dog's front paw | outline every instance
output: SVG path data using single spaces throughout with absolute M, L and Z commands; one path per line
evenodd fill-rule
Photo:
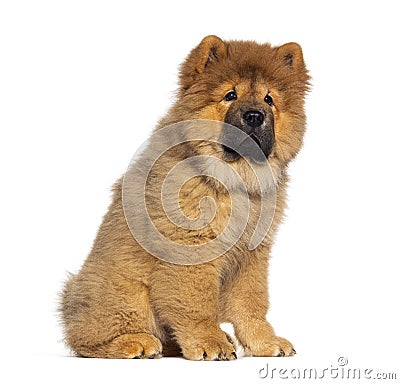
M 227 338 L 222 332 L 220 335 L 207 335 L 196 340 L 185 341 L 182 346 L 182 351 L 183 355 L 186 359 L 193 360 L 215 360 L 219 361 L 228 360 L 233 360 L 237 359 L 236 351 L 234 345 Z
M 246 355 L 258 356 L 273 357 L 277 357 L 292 356 L 296 354 L 292 344 L 287 340 L 283 338 L 275 336 L 262 340 L 253 341 L 250 345 L 246 345 L 244 349 Z

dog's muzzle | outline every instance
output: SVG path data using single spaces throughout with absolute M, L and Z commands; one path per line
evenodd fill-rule
M 242 157 L 258 162 L 265 162 L 271 154 L 275 142 L 274 121 L 274 117 L 271 109 L 266 107 L 262 108 L 232 105 L 226 115 L 225 122 L 238 128 L 247 135 L 236 135 L 228 129 L 224 129 L 222 133 L 224 140 L 223 148 L 226 159 L 232 161 Z

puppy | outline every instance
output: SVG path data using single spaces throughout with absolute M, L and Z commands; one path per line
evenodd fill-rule
M 301 47 L 294 42 L 275 47 L 248 41 L 224 41 L 215 36 L 207 36 L 190 53 L 181 67 L 177 100 L 157 126 L 147 143 L 135 157 L 125 175 L 114 184 L 112 202 L 99 229 L 92 250 L 78 273 L 69 277 L 62 294 L 60 310 L 67 345 L 79 356 L 107 358 L 149 358 L 180 355 L 192 360 L 231 360 L 237 357 L 234 342 L 218 325 L 223 322 L 232 323 L 237 340 L 249 356 L 292 356 L 295 352 L 289 340 L 276 336 L 266 317 L 268 306 L 267 273 L 269 257 L 274 237 L 284 212 L 288 165 L 301 149 L 305 127 L 304 99 L 309 87 L 309 76 L 303 58 Z

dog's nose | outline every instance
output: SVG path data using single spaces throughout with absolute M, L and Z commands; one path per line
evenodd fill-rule
M 255 110 L 248 110 L 250 111 L 246 111 L 243 115 L 243 118 L 247 125 L 248 125 L 253 128 L 255 128 L 261 126 L 264 120 L 264 115 L 262 112 Z

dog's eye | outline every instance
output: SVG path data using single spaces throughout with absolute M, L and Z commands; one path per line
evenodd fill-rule
M 264 99 L 264 100 L 269 106 L 273 106 L 274 102 L 273 104 L 273 100 L 272 97 L 268 94 L 267 94 Z
M 235 91 L 231 91 L 229 92 L 224 96 L 224 100 L 227 101 L 232 101 L 237 99 L 237 95 Z

